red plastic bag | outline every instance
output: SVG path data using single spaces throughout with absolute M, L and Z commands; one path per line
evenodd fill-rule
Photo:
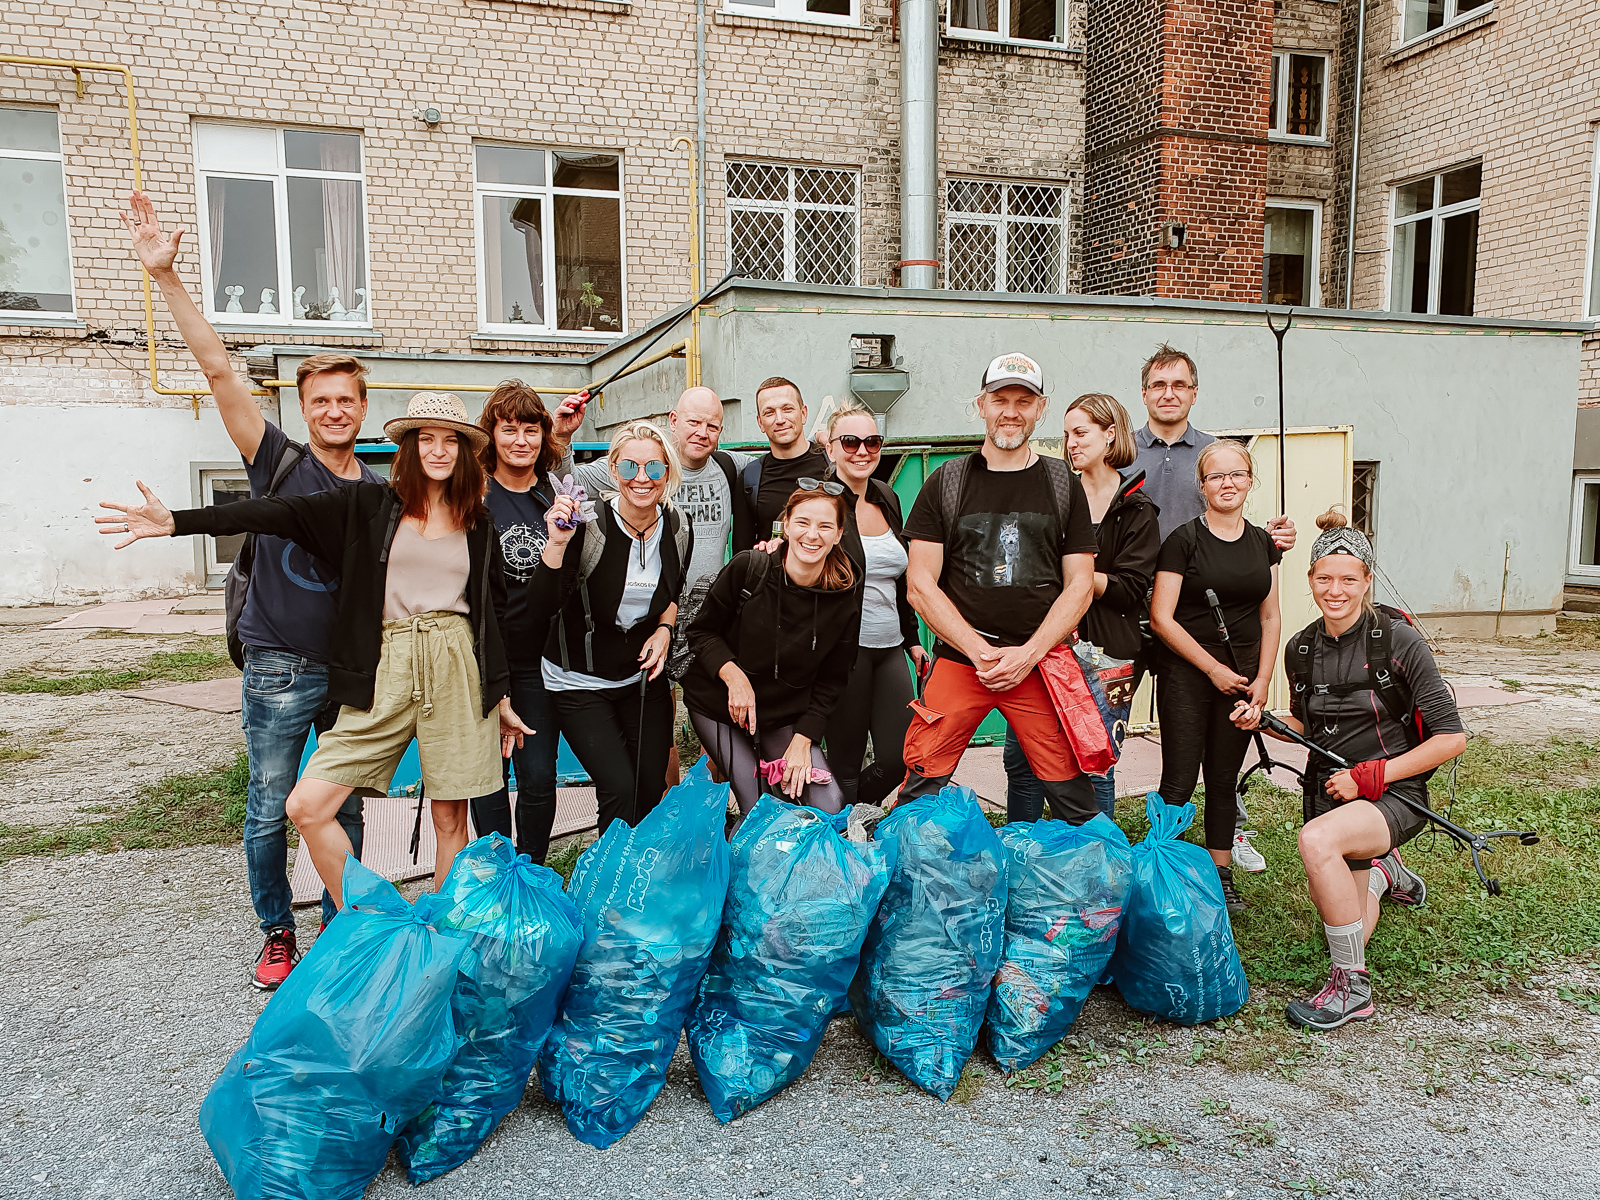
M 1041 661 L 1038 667 L 1061 725 L 1081 770 L 1092 775 L 1103 775 L 1116 764 L 1118 750 L 1107 731 L 1076 655 L 1069 646 L 1058 646 L 1051 649 Z

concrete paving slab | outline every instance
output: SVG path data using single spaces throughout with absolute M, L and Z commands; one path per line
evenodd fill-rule
M 103 604 L 78 612 L 44 627 L 54 629 L 61 628 L 92 629 L 131 629 L 142 616 L 168 614 L 183 597 L 168 597 L 154 599 Z
M 131 633 L 220 635 L 225 633 L 225 616 L 220 613 L 201 613 L 197 614 L 146 614 L 139 617 L 129 629 Z
M 190 709 L 220 713 L 234 713 L 242 711 L 241 680 L 235 676 L 227 678 L 129 691 L 127 695 L 140 699 L 178 705 Z

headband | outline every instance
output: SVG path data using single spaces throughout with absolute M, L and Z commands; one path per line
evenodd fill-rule
M 1376 566 L 1374 554 L 1369 540 L 1360 530 L 1347 526 L 1337 526 L 1325 530 L 1314 540 L 1310 559 L 1313 565 L 1322 558 L 1331 554 L 1348 554 L 1361 560 L 1371 572 Z

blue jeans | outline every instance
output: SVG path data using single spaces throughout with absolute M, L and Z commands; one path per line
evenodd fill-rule
M 287 861 L 286 800 L 297 778 L 307 738 L 314 724 L 324 731 L 333 724 L 316 720 L 327 704 L 327 666 L 287 652 L 247 648 L 242 691 L 242 719 L 250 770 L 243 838 L 252 902 L 263 932 L 295 929 Z M 362 847 L 362 798 L 352 794 L 337 815 L 359 860 Z M 331 920 L 337 911 L 325 889 L 322 900 L 322 920 Z
M 507 785 L 491 795 L 471 799 L 471 813 L 478 836 L 498 831 L 509 839 L 513 834 L 509 797 L 509 775 L 514 763 L 517 786 L 515 841 L 517 853 L 528 855 L 535 864 L 543 864 L 547 856 L 556 809 L 556 779 L 559 733 L 550 697 L 544 685 L 539 662 L 512 665 L 509 693 L 512 707 L 524 724 L 536 730 L 502 765 Z
M 1032 770 L 1014 730 L 1008 729 L 1003 755 L 1003 763 L 1008 782 L 1007 797 L 1007 818 L 1009 822 L 1039 820 L 1043 812 L 1044 796 L 1040 782 Z M 1095 799 L 1100 812 L 1110 817 L 1114 816 L 1115 788 L 1114 771 L 1108 771 L 1104 778 L 1090 776 Z

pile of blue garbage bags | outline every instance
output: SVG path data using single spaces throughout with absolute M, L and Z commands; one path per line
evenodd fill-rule
M 616 821 L 579 859 L 569 885 L 492 834 L 465 847 L 439 891 L 408 904 L 393 886 L 351 858 L 344 869 L 344 907 L 276 994 L 202 1102 L 199 1126 L 239 1198 L 359 1198 L 394 1150 L 413 1184 L 433 1179 L 464 1163 L 520 1102 L 533 1074 L 576 1138 L 603 1149 L 640 1122 L 661 1090 L 681 1035 L 716 1119 L 730 1122 L 793 1083 L 810 1065 L 831 1019 L 848 1011 L 883 1056 L 921 1089 L 947 1100 L 981 1038 L 1003 1070 L 1025 1068 L 1067 1034 L 1093 986 L 1111 979 L 1134 1009 L 1190 1025 L 1236 1012 L 1248 995 L 1216 873 L 1203 849 L 1178 839 L 1195 814 L 1149 798 L 1150 834 L 1136 847 L 1103 815 L 1079 827 L 1051 820 L 992 828 L 970 790 L 956 786 L 899 806 L 869 834 L 850 819 L 764 796 L 728 840 L 724 834 L 728 786 L 713 783 L 704 758 L 636 828 Z

